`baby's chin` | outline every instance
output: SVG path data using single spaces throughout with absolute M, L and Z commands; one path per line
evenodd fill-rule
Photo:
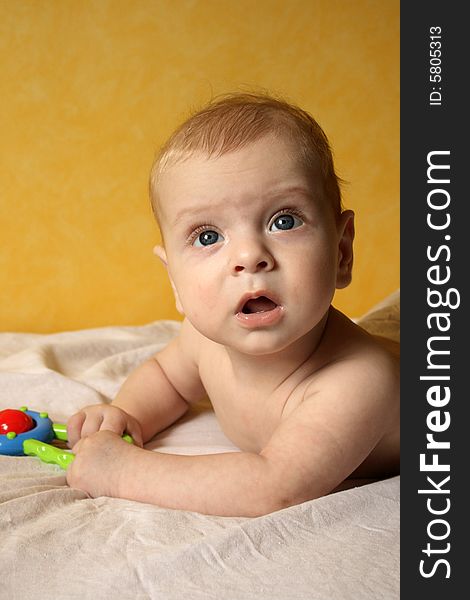
M 310 347 L 318 341 L 318 327 L 323 328 L 322 319 L 299 319 L 288 324 L 285 320 L 272 326 L 247 329 L 239 325 L 235 319 L 231 322 L 203 322 L 194 315 L 187 315 L 186 317 L 201 335 L 215 343 L 225 347 L 230 351 L 253 357 L 282 357 L 284 351 L 291 349 L 301 350 L 302 344 Z
M 274 328 L 270 330 L 266 328 L 248 331 L 244 330 L 240 331 L 233 335 L 224 334 L 226 335 L 209 334 L 202 332 L 206 337 L 219 344 L 227 348 L 227 350 L 247 356 L 266 358 L 279 356 L 302 338 L 302 334 L 286 336 L 285 332 L 282 332 L 278 329 Z

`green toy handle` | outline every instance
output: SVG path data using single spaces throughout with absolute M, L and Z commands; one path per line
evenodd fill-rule
M 67 428 L 65 424 L 53 423 L 52 427 L 53 429 L 55 438 L 62 441 L 68 441 Z M 128 434 L 124 434 L 122 437 L 123 440 L 129 443 L 133 444 L 134 442 L 133 438 Z
M 53 422 L 52 427 L 55 438 L 62 441 L 68 441 L 67 430 L 66 424 L 54 423 Z
M 75 456 L 72 452 L 58 448 L 49 444 L 33 439 L 26 439 L 23 443 L 23 448 L 24 454 L 31 456 L 35 456 L 39 458 L 44 462 L 58 465 L 63 469 L 67 469 L 71 462 L 74 460 Z M 67 441 L 67 430 L 65 424 L 52 424 L 55 438 L 63 441 Z M 133 439 L 130 435 L 126 434 L 121 438 L 128 443 L 133 443 Z
M 24 454 L 31 456 L 35 456 L 41 459 L 42 462 L 56 464 L 63 469 L 66 469 L 74 459 L 75 455 L 72 453 L 55 447 L 47 443 L 32 439 L 26 439 L 23 443 L 23 448 Z

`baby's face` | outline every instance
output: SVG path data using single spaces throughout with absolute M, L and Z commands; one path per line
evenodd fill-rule
M 173 165 L 162 174 L 159 185 L 160 217 L 166 247 L 158 252 L 167 265 L 179 307 L 196 329 L 210 339 L 250 354 L 266 354 L 282 350 L 308 333 L 320 323 L 328 310 L 336 287 L 347 285 L 350 276 L 341 265 L 352 243 L 352 212 L 337 219 L 323 192 L 320 179 L 312 176 L 295 156 L 288 142 L 267 136 L 237 151 L 215 158 L 200 154 Z

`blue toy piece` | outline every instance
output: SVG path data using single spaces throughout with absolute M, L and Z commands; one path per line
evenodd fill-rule
M 6 434 L 0 434 L 0 454 L 16 456 L 24 456 L 23 441 L 30 439 L 35 439 L 45 443 L 51 442 L 55 437 L 53 425 L 46 412 L 29 411 L 26 407 L 22 407 L 20 410 L 33 419 L 33 426 L 30 430 L 20 433 L 10 432 Z
M 49 444 L 53 439 L 67 441 L 67 432 L 66 425 L 52 422 L 46 412 L 29 411 L 25 406 L 19 410 L 11 409 L 0 411 L 0 431 L 6 431 L 6 433 L 0 433 L 0 454 L 15 456 L 36 456 L 44 462 L 58 465 L 65 470 L 75 457 L 72 452 L 58 448 Z M 132 444 L 133 440 L 130 435 L 124 434 L 121 439 Z

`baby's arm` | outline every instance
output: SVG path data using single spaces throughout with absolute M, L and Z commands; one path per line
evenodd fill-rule
M 175 338 L 161 351 L 134 370 L 125 381 L 114 401 L 109 405 L 103 404 L 86 407 L 71 417 L 67 424 L 69 443 L 73 447 L 80 438 L 86 437 L 100 430 L 109 430 L 121 435 L 126 431 L 133 436 L 138 446 L 150 439 L 158 432 L 172 424 L 188 410 L 188 402 L 197 401 L 204 395 L 193 354 L 195 348 L 194 335 L 188 331 L 188 324 L 183 322 L 179 336 Z
M 228 516 L 258 516 L 329 493 L 356 469 L 382 438 L 392 419 L 391 396 L 399 394 L 396 378 L 389 365 L 377 365 L 369 358 L 361 364 L 341 365 L 330 373 L 326 384 L 308 390 L 301 405 L 281 422 L 266 446 L 259 454 L 248 452 L 216 454 L 201 456 L 179 456 L 146 451 L 127 444 L 109 432 L 101 432 L 79 443 L 77 457 L 67 472 L 68 482 L 93 496 L 108 495 L 156 504 L 160 506 Z M 104 482 L 102 473 L 112 469 L 117 463 L 120 470 Z M 398 403 L 392 398 L 394 407 Z

